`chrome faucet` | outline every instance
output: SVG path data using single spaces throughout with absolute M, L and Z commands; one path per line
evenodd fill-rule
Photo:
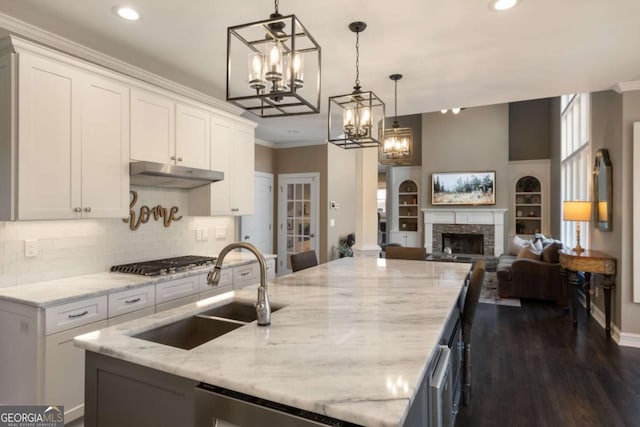
M 256 247 L 249 243 L 245 242 L 236 242 L 228 245 L 222 249 L 218 256 L 215 266 L 209 273 L 207 277 L 207 282 L 209 286 L 215 286 L 219 283 L 222 264 L 225 257 L 232 249 L 247 249 L 255 255 L 258 261 L 260 269 L 260 285 L 258 289 L 257 300 L 255 305 L 257 316 L 257 324 L 260 326 L 266 326 L 270 325 L 271 313 L 270 303 L 268 298 L 267 285 L 266 262 L 263 256 Z

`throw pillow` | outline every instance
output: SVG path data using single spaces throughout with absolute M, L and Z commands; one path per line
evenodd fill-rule
M 523 239 L 516 235 L 512 238 L 512 239 L 509 244 L 509 255 L 516 256 L 517 256 L 522 248 L 527 247 L 532 243 L 528 240 Z
M 542 255 L 543 248 L 543 244 L 540 240 L 536 240 L 532 245 L 535 250 L 536 253 L 540 255 L 541 253 Z
M 552 263 L 556 264 L 559 263 L 559 256 L 558 251 L 564 247 L 560 241 L 554 241 L 553 243 L 547 246 L 543 249 L 542 256 L 542 260 L 545 262 Z
M 523 247 L 519 252 L 517 256 L 517 258 L 521 259 L 523 258 L 527 259 L 538 260 L 539 262 L 540 258 L 541 260 L 540 253 L 536 252 L 535 248 L 532 246 L 526 246 L 528 247 Z

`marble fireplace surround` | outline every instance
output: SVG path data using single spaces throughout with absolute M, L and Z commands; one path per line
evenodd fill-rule
M 498 256 L 504 252 L 504 219 L 507 209 L 496 209 L 474 208 L 461 209 L 447 208 L 442 208 L 438 209 L 422 209 L 424 221 L 424 240 L 427 253 L 441 252 L 440 243 L 434 248 L 434 236 L 438 243 L 442 241 L 441 232 L 452 232 L 467 233 L 471 232 L 494 233 L 490 236 L 485 237 L 485 255 L 489 255 Z M 490 243 L 493 243 L 493 253 L 490 252 Z M 439 225 L 448 225 L 445 227 L 433 227 Z M 454 226 L 459 224 L 459 228 Z

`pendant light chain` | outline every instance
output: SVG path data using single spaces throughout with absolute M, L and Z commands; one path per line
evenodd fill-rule
M 360 31 L 356 32 L 356 79 L 355 84 L 356 84 L 355 88 L 358 89 L 360 88 L 359 71 L 359 32 Z
M 279 0 L 275 0 L 274 3 L 275 9 L 275 13 L 278 14 L 279 12 Z
M 394 104 L 395 118 L 397 122 L 397 80 L 395 80 L 395 93 Z

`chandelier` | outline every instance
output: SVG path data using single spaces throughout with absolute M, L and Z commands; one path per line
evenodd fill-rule
M 400 128 L 397 118 L 397 83 L 403 76 L 400 74 L 393 74 L 388 77 L 394 82 L 394 120 L 392 125 L 392 129 L 384 133 L 384 141 L 379 158 L 380 163 L 385 164 L 402 164 L 411 163 L 412 133 L 412 128 Z
M 320 108 L 321 48 L 295 15 L 282 16 L 279 12 L 279 0 L 274 0 L 275 11 L 265 20 L 235 26 L 227 28 L 227 77 L 226 100 L 261 117 L 275 117 L 319 113 Z
M 379 143 L 377 132 L 375 128 L 377 119 L 381 124 L 381 136 L 384 132 L 385 103 L 370 91 L 363 91 L 360 85 L 359 74 L 359 34 L 366 29 L 366 22 L 354 22 L 349 25 L 349 29 L 356 34 L 356 76 L 354 90 L 348 94 L 329 97 L 328 134 L 328 141 L 344 149 L 356 148 L 377 147 Z

